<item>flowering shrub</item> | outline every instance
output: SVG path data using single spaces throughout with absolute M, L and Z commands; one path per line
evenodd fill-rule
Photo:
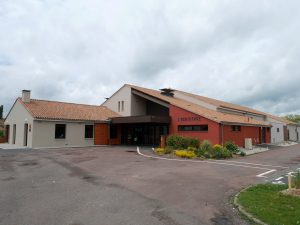
M 165 154 L 165 149 L 163 148 L 156 148 L 155 151 L 156 154 L 161 155 Z
M 228 158 L 232 157 L 232 153 L 229 150 L 222 146 L 218 144 L 217 144 L 213 146 L 212 158 L 220 159 L 223 158 Z
M 186 158 L 192 158 L 196 157 L 196 153 L 195 155 L 194 151 L 182 150 L 177 150 L 176 149 L 175 154 L 177 157 Z

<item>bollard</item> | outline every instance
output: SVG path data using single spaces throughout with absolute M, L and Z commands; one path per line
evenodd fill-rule
M 290 190 L 292 187 L 292 180 L 291 171 L 288 175 L 288 189 Z

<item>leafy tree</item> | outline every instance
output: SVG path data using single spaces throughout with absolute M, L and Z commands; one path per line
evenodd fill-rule
M 3 105 L 1 105 L 0 108 L 0 119 L 3 119 Z
M 294 114 L 290 114 L 283 117 L 288 120 L 293 122 L 300 123 L 300 115 Z

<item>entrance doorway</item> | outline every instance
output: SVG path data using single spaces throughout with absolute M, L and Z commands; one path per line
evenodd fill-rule
M 161 135 L 167 135 L 168 133 L 168 125 L 154 124 L 135 124 L 133 125 L 130 124 L 126 125 L 122 125 L 121 132 L 121 144 L 128 145 L 143 145 L 156 146 L 160 144 L 160 139 Z
M 260 130 L 259 134 L 260 132 L 260 142 L 261 144 L 266 143 L 266 129 L 268 128 L 264 127 L 261 127 Z
M 10 126 L 8 125 L 6 125 L 6 129 L 5 134 L 6 138 L 6 142 L 9 143 L 9 136 Z
M 23 145 L 26 146 L 27 146 L 28 142 L 28 124 L 26 124 L 28 123 L 24 124 L 24 138 Z
M 13 127 L 13 135 L 12 144 L 16 144 L 16 124 L 14 124 Z

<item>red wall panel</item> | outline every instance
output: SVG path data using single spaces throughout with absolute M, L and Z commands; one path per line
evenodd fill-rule
M 201 141 L 205 140 L 209 140 L 213 144 L 222 144 L 222 126 L 218 123 L 195 114 L 175 106 L 171 105 L 170 106 L 169 110 L 171 119 L 169 133 L 184 136 L 197 138 Z M 231 126 L 229 125 L 224 125 L 223 129 L 223 133 L 224 143 L 227 141 L 233 141 L 240 146 L 244 146 L 244 142 L 245 138 L 252 138 L 253 144 L 260 144 L 260 127 L 248 126 L 241 126 L 241 131 L 232 131 Z M 208 132 L 190 131 L 178 131 L 178 125 L 208 125 Z M 270 129 L 266 128 L 266 143 L 270 143 L 271 138 Z
M 241 131 L 232 131 L 231 126 L 229 125 L 225 125 L 224 128 L 224 143 L 227 141 L 232 141 L 236 144 L 240 146 L 244 146 L 244 142 L 245 138 L 252 138 L 253 145 L 259 144 L 261 141 L 260 135 L 261 135 L 260 129 L 262 129 L 260 127 L 246 126 L 241 126 Z M 271 140 L 270 133 L 270 129 L 267 129 L 266 127 L 266 143 L 270 143 L 270 138 Z
M 198 138 L 201 141 L 205 140 L 209 140 L 212 144 L 216 144 L 220 143 L 220 131 L 219 124 L 211 120 L 205 118 L 198 115 L 177 107 L 172 105 L 170 105 L 169 110 L 169 112 L 171 119 L 169 130 L 170 135 L 171 134 L 175 134 L 183 136 Z M 208 132 L 192 131 L 178 131 L 178 126 L 180 125 L 208 125 Z

